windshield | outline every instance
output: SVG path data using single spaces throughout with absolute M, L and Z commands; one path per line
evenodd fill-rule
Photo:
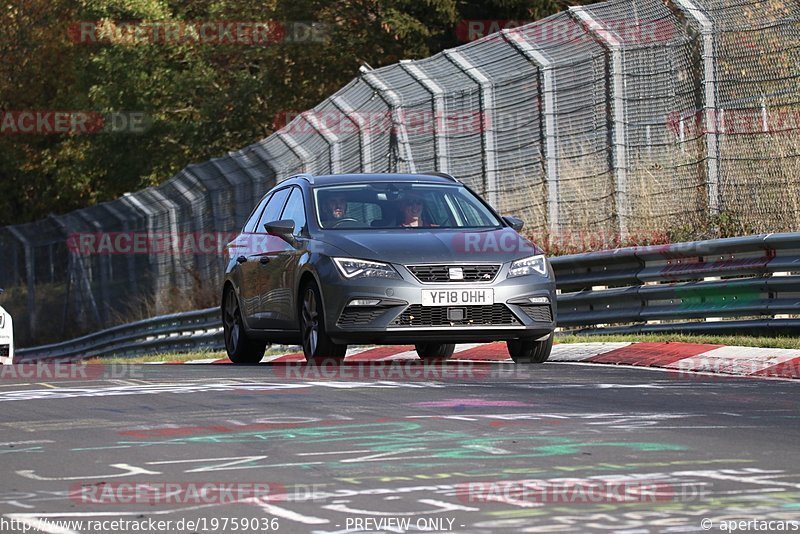
M 315 206 L 320 227 L 327 229 L 370 229 L 461 228 L 498 228 L 503 224 L 475 195 L 462 186 L 441 184 L 363 183 L 321 187 L 314 189 Z

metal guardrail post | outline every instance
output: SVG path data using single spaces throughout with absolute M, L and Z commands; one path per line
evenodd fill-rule
M 716 71 L 715 40 L 713 23 L 703 11 L 691 0 L 669 0 L 679 6 L 687 15 L 697 22 L 701 29 L 703 70 L 705 133 L 707 155 L 706 159 L 707 169 L 707 183 L 708 207 L 712 214 L 718 214 L 720 209 L 719 186 L 719 116 L 717 112 L 716 91 Z
M 616 35 L 606 28 L 582 7 L 571 7 L 568 12 L 586 27 L 588 32 L 598 40 L 610 54 L 610 65 L 612 104 L 612 122 L 611 127 L 612 133 L 613 163 L 615 178 L 615 189 L 616 207 L 620 237 L 624 239 L 628 233 L 628 219 L 627 176 L 627 144 L 625 94 L 625 86 L 623 76 L 623 67 L 622 44 Z
M 555 84 L 552 60 L 543 51 L 539 50 L 525 38 L 521 31 L 505 30 L 501 32 L 502 37 L 519 52 L 536 66 L 541 78 L 539 99 L 542 105 L 541 119 L 545 135 L 544 152 L 546 167 L 545 177 L 548 193 L 548 223 L 550 234 L 554 236 L 559 233 L 560 217 L 560 206 L 557 143 L 557 121 Z
M 444 97 L 444 89 L 434 80 L 427 75 L 416 65 L 410 60 L 401 60 L 400 65 L 407 72 L 431 94 L 433 101 L 433 107 L 434 113 L 433 124 L 436 170 L 440 172 L 449 172 L 448 157 L 449 154 L 445 126 L 447 118 Z
M 285 133 L 281 131 L 276 132 L 276 137 L 282 141 L 289 149 L 301 162 L 303 168 L 302 172 L 312 173 L 315 171 L 314 166 L 315 160 L 308 151 L 289 134 Z
M 341 96 L 335 95 L 330 98 L 331 103 L 349 120 L 358 128 L 360 148 L 361 168 L 363 173 L 368 173 L 372 172 L 373 159 L 372 156 L 372 142 L 370 128 L 370 123 L 357 113 L 349 103 Z
M 302 113 L 301 117 L 326 141 L 329 147 L 331 174 L 340 174 L 342 166 L 340 141 L 338 136 L 321 123 L 313 110 Z
M 379 77 L 376 72 L 367 72 L 362 74 L 365 83 L 377 91 L 381 98 L 386 103 L 390 110 L 394 130 L 397 135 L 400 153 L 403 154 L 400 159 L 408 164 L 408 172 L 412 173 L 416 173 L 416 166 L 413 160 L 413 156 L 410 145 L 404 119 L 401 114 L 402 110 L 402 101 L 399 95 L 388 87 Z
M 482 115 L 481 119 L 484 169 L 486 195 L 488 203 L 498 209 L 498 166 L 494 127 L 494 113 L 495 109 L 494 98 L 494 87 L 490 79 L 457 50 L 445 50 L 443 55 L 480 86 Z

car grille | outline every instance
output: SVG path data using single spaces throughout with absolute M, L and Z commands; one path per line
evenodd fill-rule
M 386 311 L 386 307 L 346 307 L 338 319 L 337 325 L 341 327 L 353 327 L 368 326 Z
M 550 305 L 544 304 L 525 304 L 523 305 L 519 305 L 527 316 L 532 320 L 536 322 L 552 322 L 552 314 Z
M 0 345 L 0 357 L 8 357 L 10 352 L 10 349 L 9 345 L 5 344 L 4 345 Z
M 521 324 L 505 304 L 496 304 L 489 306 L 469 306 L 461 307 L 466 317 L 462 320 L 452 321 L 448 319 L 448 309 L 454 307 L 439 306 L 429 307 L 416 304 L 410 306 L 391 323 L 389 327 L 425 327 L 448 326 L 516 326 Z
M 422 283 L 457 282 L 479 282 L 488 283 L 494 280 L 499 270 L 500 265 L 494 264 L 477 264 L 473 265 L 419 265 L 407 266 L 410 272 Z M 462 280 L 451 280 L 449 276 L 449 269 L 452 267 L 462 268 L 464 276 Z

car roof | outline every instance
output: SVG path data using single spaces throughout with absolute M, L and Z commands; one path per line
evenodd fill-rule
M 308 174 L 297 175 L 291 178 L 299 181 L 303 180 L 315 187 L 353 183 L 360 183 L 373 181 L 382 182 L 427 183 L 455 185 L 462 185 L 455 178 L 428 174 L 379 173 L 357 173 L 355 174 L 321 175 L 315 176 Z

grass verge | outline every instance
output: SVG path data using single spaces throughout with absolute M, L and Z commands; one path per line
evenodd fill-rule
M 800 349 L 800 337 L 767 337 L 737 336 L 733 335 L 727 336 L 696 335 L 686 334 L 641 334 L 619 335 L 581 335 L 557 334 L 555 342 L 564 344 L 571 343 L 622 342 L 643 342 L 656 343 L 675 342 L 699 344 L 711 344 L 731 346 L 794 349 Z
M 612 342 L 633 342 L 664 343 L 673 342 L 769 348 L 795 349 L 800 350 L 800 338 L 784 337 L 719 336 L 679 334 L 614 335 L 582 335 L 556 334 L 556 344 Z M 159 362 L 184 362 L 193 360 L 212 359 L 221 359 L 227 357 L 224 352 L 203 351 L 191 353 L 176 353 L 156 354 L 138 357 L 119 357 L 97 358 L 89 359 L 86 363 L 111 364 L 135 364 Z M 292 351 L 294 347 L 276 346 L 265 351 L 267 356 L 284 354 Z

